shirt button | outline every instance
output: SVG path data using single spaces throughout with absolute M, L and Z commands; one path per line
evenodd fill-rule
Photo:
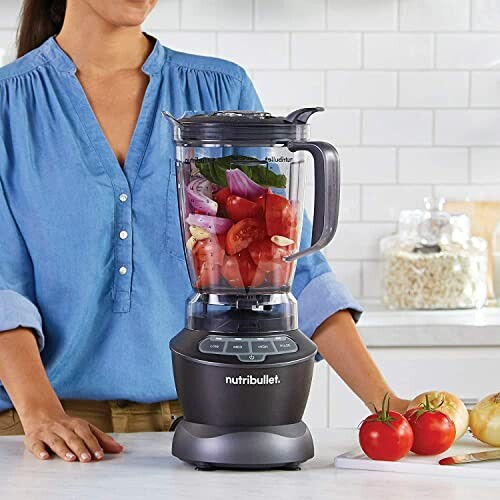
M 127 268 L 123 266 L 119 268 L 119 274 L 123 276 L 127 274 Z
M 122 203 L 126 202 L 128 198 L 127 194 L 123 193 L 119 195 L 119 199 Z
M 122 230 L 119 234 L 120 239 L 123 240 L 127 239 L 128 237 L 128 232 L 124 230 Z

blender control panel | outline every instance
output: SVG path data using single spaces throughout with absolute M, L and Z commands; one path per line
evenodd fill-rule
M 261 362 L 265 360 L 267 355 L 276 355 L 297 352 L 298 346 L 290 337 L 281 335 L 261 337 L 232 337 L 211 335 L 206 337 L 200 342 L 199 347 L 200 352 L 208 354 L 216 354 L 237 356 L 240 361 L 245 362 Z

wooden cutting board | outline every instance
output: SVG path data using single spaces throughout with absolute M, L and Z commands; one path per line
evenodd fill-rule
M 483 444 L 469 436 L 465 436 L 452 446 L 450 450 L 438 456 L 419 456 L 411 453 L 401 460 L 397 462 L 375 461 L 368 458 L 359 448 L 335 458 L 335 467 L 345 469 L 367 470 L 385 472 L 395 472 L 413 474 L 452 476 L 466 478 L 500 479 L 500 461 L 490 461 L 452 466 L 439 466 L 439 459 L 446 457 L 496 449 Z
M 489 254 L 488 261 L 488 294 L 490 298 L 494 298 L 493 279 L 492 235 L 497 224 L 500 220 L 500 202 L 486 201 L 447 201 L 444 206 L 444 210 L 450 212 L 467 214 L 471 220 L 471 227 L 473 236 L 483 237 L 488 243 Z

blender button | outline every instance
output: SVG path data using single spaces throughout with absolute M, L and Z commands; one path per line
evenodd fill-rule
M 298 349 L 297 345 L 291 340 L 285 340 L 283 341 L 275 341 L 274 344 L 278 353 L 292 353 L 297 351 Z
M 275 351 L 273 344 L 271 341 L 254 341 L 251 343 L 252 349 L 251 347 L 252 353 L 274 353 Z
M 122 203 L 126 202 L 128 198 L 127 194 L 123 193 L 119 195 L 119 199 Z
M 225 343 L 224 341 L 219 341 L 208 338 L 206 338 L 201 342 L 199 346 L 199 350 L 204 353 L 223 353 L 224 349 Z
M 261 354 L 248 354 L 244 355 L 238 355 L 238 359 L 243 362 L 260 362 L 264 361 L 266 356 Z
M 240 341 L 231 341 L 229 342 L 228 343 L 226 353 L 229 354 L 240 354 L 240 353 L 244 354 L 249 353 L 249 346 L 248 342 Z

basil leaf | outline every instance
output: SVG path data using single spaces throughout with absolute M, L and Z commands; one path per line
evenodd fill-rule
M 274 172 L 268 167 L 255 158 L 245 156 L 231 155 L 219 158 L 202 158 L 195 161 L 196 166 L 203 176 L 211 182 L 223 187 L 227 187 L 226 170 L 233 168 L 238 168 L 244 172 L 251 180 L 264 187 L 286 188 L 286 176 L 283 174 L 278 174 Z M 256 163 L 255 165 L 235 165 L 235 163 L 245 163 L 243 162 Z

